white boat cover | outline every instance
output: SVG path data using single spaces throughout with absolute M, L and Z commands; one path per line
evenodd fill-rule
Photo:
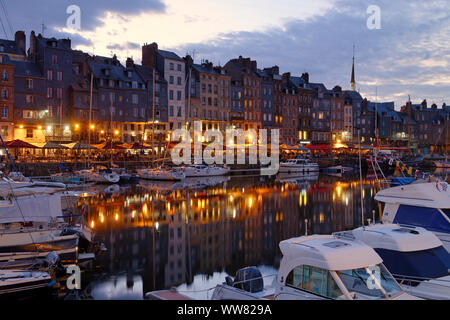
M 49 222 L 57 220 L 62 215 L 61 200 L 61 195 L 55 194 L 36 194 L 20 197 L 11 197 L 11 206 L 4 206 L 0 207 L 0 223 L 29 222 L 33 221 L 38 222 Z
M 388 203 L 403 204 L 413 206 L 418 206 L 432 208 L 443 208 L 445 209 L 450 208 L 450 186 L 445 182 L 438 182 L 422 183 L 412 184 L 390 188 L 382 190 L 376 194 L 375 199 L 381 202 Z

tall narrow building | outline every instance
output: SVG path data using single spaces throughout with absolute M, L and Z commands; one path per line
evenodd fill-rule
M 352 72 L 350 86 L 350 90 L 352 91 L 356 91 L 355 77 L 354 62 L 355 58 L 354 60 L 354 46 L 353 49 L 353 57 L 352 68 Z

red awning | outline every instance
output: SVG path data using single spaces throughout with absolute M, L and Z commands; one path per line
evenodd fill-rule
M 332 148 L 328 145 L 306 145 L 305 147 L 311 150 L 316 151 L 328 151 Z
M 17 140 L 7 141 L 5 143 L 6 147 L 11 148 L 39 148 L 36 146 L 21 140 L 15 139 Z

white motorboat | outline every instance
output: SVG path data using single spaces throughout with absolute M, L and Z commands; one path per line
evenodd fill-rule
M 57 188 L 44 187 L 31 185 L 29 186 L 7 190 L 0 190 L 0 253 L 25 252 L 36 250 L 47 251 L 60 250 L 69 248 L 78 247 L 80 239 L 83 248 L 87 248 L 88 244 L 93 241 L 93 232 L 83 223 L 73 223 L 69 224 L 66 220 L 67 216 L 63 215 L 62 204 L 62 199 L 67 196 L 72 197 L 72 194 Z
M 9 297 L 14 296 L 18 294 L 27 294 L 36 293 L 49 290 L 51 285 L 52 279 L 48 272 L 37 271 L 21 270 L 0 270 L 0 298 L 7 296 Z
M 385 203 L 382 219 L 383 223 L 394 223 L 422 227 L 433 232 L 442 242 L 444 247 L 450 252 L 450 190 L 449 185 L 445 182 L 431 182 L 412 184 L 384 189 L 377 193 L 375 197 L 376 200 Z
M 75 174 L 80 177 L 80 179 L 84 181 L 88 181 L 98 183 L 112 183 L 114 184 L 119 182 L 120 180 L 120 176 L 116 173 L 108 169 L 99 170 L 91 169 L 83 169 L 85 170 L 76 171 Z
M 434 161 L 434 165 L 438 168 L 450 168 L 450 162 L 446 161 Z
M 450 254 L 444 249 L 441 241 L 431 232 L 419 227 L 411 227 L 394 224 L 375 224 L 348 231 L 333 234 L 342 239 L 350 238 L 363 242 L 373 248 L 380 256 L 383 260 L 383 263 L 401 285 L 405 291 L 415 296 L 427 299 L 431 299 L 446 300 L 450 299 Z
M 296 159 L 291 159 L 284 161 L 283 160 L 280 164 L 279 171 L 281 173 L 286 173 L 290 174 L 297 173 L 308 173 L 317 172 L 319 171 L 319 167 L 317 163 L 305 158 L 298 158 Z
M 182 168 L 148 168 L 144 169 L 138 169 L 137 171 L 140 178 L 149 180 L 176 181 L 182 180 L 186 178 L 186 176 Z
M 213 291 L 212 299 L 219 300 L 242 300 L 265 299 L 290 300 L 319 300 L 326 299 L 349 300 L 406 299 L 419 299 L 406 293 L 399 285 L 383 264 L 381 257 L 371 248 L 362 242 L 346 239 L 342 239 L 329 235 L 312 235 L 281 241 L 280 246 L 283 256 L 276 279 L 271 286 L 264 287 L 263 279 L 258 269 L 252 267 L 239 270 L 235 279 L 227 277 L 226 282 L 218 285 Z
M 187 178 L 205 177 L 216 176 L 223 176 L 228 174 L 230 170 L 228 167 L 212 166 L 204 164 L 199 164 L 197 165 L 184 167 L 184 172 Z

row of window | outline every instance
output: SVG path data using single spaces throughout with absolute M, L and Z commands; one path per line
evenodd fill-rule
M 169 68 L 170 70 L 174 70 L 175 68 L 175 67 L 174 63 L 170 62 L 172 63 L 169 63 Z M 181 64 L 177 64 L 177 71 L 182 71 L 182 66 Z

